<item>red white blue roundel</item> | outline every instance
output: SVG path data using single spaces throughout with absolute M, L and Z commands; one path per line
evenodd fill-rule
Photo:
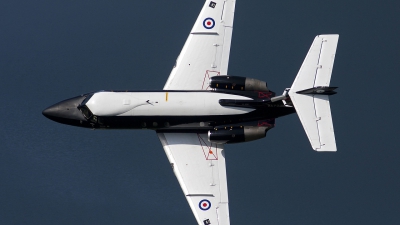
M 200 201 L 199 204 L 199 208 L 204 211 L 208 210 L 209 208 L 210 210 L 211 205 L 210 201 L 205 199 L 204 199 Z
M 204 28 L 208 29 L 212 29 L 215 25 L 215 23 L 214 19 L 213 19 L 209 17 L 210 18 L 206 18 L 203 22 L 203 24 Z

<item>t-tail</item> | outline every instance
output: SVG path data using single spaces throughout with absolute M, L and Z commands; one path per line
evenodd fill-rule
M 331 112 L 329 100 L 329 96 L 337 93 L 333 90 L 337 87 L 329 87 L 336 51 L 339 35 L 333 34 L 316 36 L 302 65 L 290 89 L 286 91 L 285 95 L 289 95 L 290 99 L 286 99 L 291 102 L 295 108 L 313 149 L 317 151 L 337 151 Z

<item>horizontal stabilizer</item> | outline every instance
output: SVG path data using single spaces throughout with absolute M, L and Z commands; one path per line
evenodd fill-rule
M 337 151 L 329 100 L 329 95 L 336 94 L 333 87 L 329 87 L 336 50 L 339 35 L 320 35 L 316 37 L 303 63 L 289 92 L 290 98 L 295 108 L 313 149 L 317 151 Z
M 329 95 L 311 95 L 293 94 L 291 95 L 289 94 L 292 101 L 294 105 L 298 115 L 307 135 L 313 149 L 317 151 L 336 151 L 336 144 L 331 113 L 329 99 Z

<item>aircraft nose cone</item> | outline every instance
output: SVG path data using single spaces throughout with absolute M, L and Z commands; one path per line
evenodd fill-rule
M 78 108 L 77 108 L 82 102 L 85 98 L 85 96 L 80 96 L 73 98 L 62 101 L 51 106 L 42 111 L 42 114 L 49 119 L 50 119 L 57 122 L 65 124 L 81 126 L 82 122 L 86 120 Z
M 50 119 L 53 117 L 56 117 L 57 115 L 57 113 L 59 109 L 58 104 L 56 104 L 54 105 L 49 107 L 42 111 L 42 114 L 46 117 Z

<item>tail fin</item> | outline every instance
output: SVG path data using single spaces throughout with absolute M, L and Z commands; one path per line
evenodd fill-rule
M 335 34 L 329 35 L 320 35 L 315 38 L 305 59 L 288 93 L 312 146 L 315 151 L 337 151 L 335 138 L 329 101 L 329 95 L 335 94 L 334 88 L 329 86 L 338 40 L 339 35 Z

